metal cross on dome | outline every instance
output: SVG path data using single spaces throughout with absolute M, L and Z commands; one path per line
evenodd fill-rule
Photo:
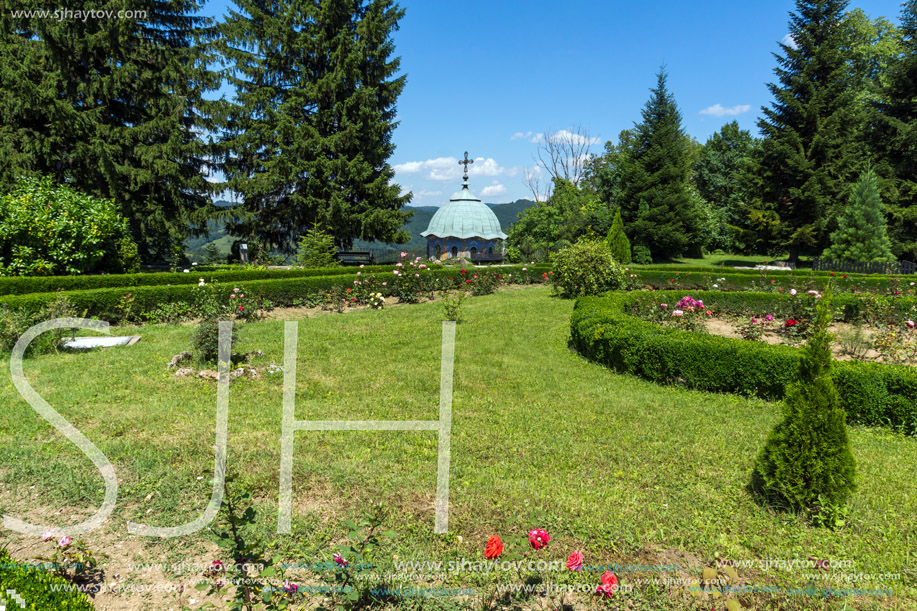
M 464 160 L 458 161 L 459 165 L 464 165 L 464 174 L 463 178 L 466 182 L 468 179 L 468 166 L 474 163 L 474 159 L 469 159 L 467 150 L 464 154 Z

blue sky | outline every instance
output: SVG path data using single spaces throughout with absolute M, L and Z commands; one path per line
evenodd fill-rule
M 732 118 L 755 134 L 760 107 L 772 101 L 765 84 L 772 80 L 778 42 L 787 35 L 788 14 L 796 5 L 790 0 L 755 2 L 708 0 L 698 3 L 664 0 L 636 2 L 505 0 L 446 2 L 439 0 L 402 0 L 406 14 L 394 39 L 408 83 L 398 103 L 399 126 L 394 135 L 396 150 L 392 160 L 399 184 L 415 193 L 412 205 L 442 205 L 460 186 L 461 169 L 456 160 L 467 150 L 476 161 L 471 170 L 471 190 L 488 202 L 499 203 L 531 196 L 522 180 L 526 169 L 533 168 L 537 134 L 582 126 L 596 139 L 593 153 L 639 119 L 660 65 L 664 63 L 688 133 L 702 142 Z M 885 16 L 897 23 L 901 0 L 853 0 L 849 8 L 859 7 L 872 17 Z M 231 0 L 208 0 L 203 13 L 220 17 Z

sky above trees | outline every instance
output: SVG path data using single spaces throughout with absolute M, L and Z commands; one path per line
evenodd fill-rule
M 396 181 L 415 194 L 411 205 L 441 205 L 460 187 L 461 169 L 457 161 L 466 149 L 477 162 L 470 168 L 472 190 L 488 202 L 502 202 L 530 196 L 523 182 L 525 169 L 533 167 L 539 134 L 582 126 L 595 140 L 594 152 L 638 121 L 661 64 L 667 65 L 668 85 L 682 112 L 687 133 L 702 142 L 733 118 L 756 135 L 760 108 L 773 100 L 765 85 L 775 79 L 773 54 L 788 31 L 788 14 L 795 8 L 792 0 L 753 3 L 706 0 L 701 4 L 670 1 L 643 3 L 576 1 L 561 3 L 534 0 L 525 4 L 474 0 L 457 3 L 402 0 L 406 13 L 394 37 L 408 83 L 398 101 L 399 126 L 394 133 Z M 849 9 L 860 8 L 873 18 L 883 16 L 898 24 L 901 0 L 853 0 Z M 208 0 L 202 13 L 219 18 L 225 14 L 228 0 Z

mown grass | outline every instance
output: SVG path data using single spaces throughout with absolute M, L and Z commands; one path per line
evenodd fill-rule
M 812 557 L 854 561 L 847 573 L 900 575 L 895 581 L 831 582 L 807 579 L 808 570 L 739 569 L 744 586 L 891 587 L 894 595 L 826 599 L 776 593 L 742 595 L 742 601 L 759 609 L 913 609 L 917 603 L 917 440 L 876 429 L 853 428 L 850 433 L 860 481 L 846 525 L 837 532 L 808 526 L 801 518 L 762 509 L 744 489 L 756 454 L 779 415 L 779 406 L 761 401 L 660 386 L 612 373 L 568 349 L 570 302 L 551 297 L 547 287 L 526 287 L 468 300 L 456 340 L 449 535 L 432 535 L 437 446 L 432 432 L 296 432 L 293 535 L 276 535 L 283 375 L 233 381 L 230 394 L 229 467 L 259 500 L 261 532 L 287 560 L 326 561 L 347 535 L 342 520 L 361 516 L 370 503 L 383 501 L 399 539 L 386 551 L 402 560 L 481 559 L 488 536 L 521 537 L 532 527 L 546 528 L 555 540 L 537 558 L 564 559 L 574 548 L 585 552 L 588 564 L 681 564 L 683 576 L 696 576 L 715 559 L 787 561 Z M 190 325 L 140 328 L 143 340 L 132 347 L 38 357 L 25 362 L 26 375 L 40 395 L 93 441 L 117 467 L 120 503 L 111 521 L 114 533 L 97 544 L 107 546 L 139 539 L 126 533 L 126 520 L 171 526 L 193 520 L 209 499 L 213 463 L 215 384 L 194 378 L 174 379 L 164 364 L 190 343 Z M 296 419 L 435 419 L 438 414 L 441 307 L 437 302 L 377 311 L 370 310 L 300 320 Z M 82 518 L 101 504 L 103 481 L 86 458 L 34 412 L 16 392 L 7 373 L 0 387 L 0 453 L 3 457 L 0 511 L 19 517 L 56 508 L 63 523 L 82 507 Z M 684 587 L 641 585 L 613 601 L 635 609 L 710 609 L 688 597 Z M 282 364 L 283 322 L 246 323 L 240 330 L 240 352 L 263 350 L 257 365 Z M 146 561 L 180 561 L 209 536 L 204 531 L 181 541 L 140 540 Z M 428 600 L 423 606 L 480 606 L 478 600 Z M 531 607 L 537 600 L 521 595 L 502 599 L 501 606 Z M 597 583 L 598 574 L 537 578 Z M 451 584 L 476 583 L 481 577 L 462 573 L 450 577 Z M 578 606 L 600 604 L 584 596 Z
M 670 263 L 682 263 L 686 265 L 697 265 L 730 267 L 737 266 L 752 266 L 762 264 L 769 264 L 773 265 L 775 261 L 784 261 L 788 258 L 786 254 L 775 256 L 750 255 L 732 254 L 727 253 L 717 254 L 711 254 L 707 253 L 703 257 L 695 258 L 683 257 L 672 260 Z M 811 258 L 801 257 L 798 263 L 798 268 L 807 268 L 811 267 Z

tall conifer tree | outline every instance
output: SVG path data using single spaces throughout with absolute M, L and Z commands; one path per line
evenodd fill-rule
M 871 168 L 866 169 L 854 187 L 849 204 L 841 208 L 838 220 L 838 229 L 831 234 L 831 247 L 824 252 L 824 257 L 831 260 L 873 262 L 891 262 L 893 258 L 876 177 Z
M 891 188 L 887 203 L 890 236 L 894 254 L 900 258 L 917 261 L 917 0 L 909 0 L 904 4 L 900 26 L 903 54 L 891 64 L 881 100 L 876 106 L 877 113 L 870 133 L 873 147 L 878 156 L 878 172 L 891 178 Z
M 673 96 L 667 87 L 667 75 L 663 67 L 657 75 L 657 84 L 642 112 L 642 122 L 635 127 L 635 134 L 629 141 L 631 150 L 620 156 L 620 191 L 619 198 L 625 228 L 634 246 L 634 253 L 648 249 L 654 259 L 675 257 L 687 254 L 699 254 L 705 238 L 702 234 L 700 212 L 689 190 L 691 158 L 688 139 L 682 127 L 681 116 Z
M 797 12 L 791 14 L 789 25 L 791 44 L 780 44 L 783 55 L 775 54 L 778 65 L 775 69 L 778 82 L 767 85 L 775 98 L 770 107 L 763 107 L 763 116 L 758 123 L 764 137 L 761 168 L 764 174 L 765 199 L 780 219 L 779 239 L 790 251 L 790 257 L 795 260 L 801 250 L 811 249 L 816 253 L 827 244 L 836 207 L 844 204 L 847 185 L 855 181 L 861 168 L 862 154 L 860 137 L 863 115 L 858 88 L 861 80 L 851 68 L 853 58 L 844 17 L 847 0 L 796 0 Z
M 133 16 L 118 19 L 117 14 L 127 8 L 124 0 L 104 0 L 67 9 L 56 2 L 9 0 L 0 14 L 0 189 L 9 187 L 16 175 L 46 173 L 87 193 L 117 200 L 145 260 L 166 258 L 175 246 L 180 249 L 192 225 L 203 225 L 205 211 L 210 207 L 212 189 L 206 178 L 209 160 L 203 134 L 214 128 L 204 93 L 219 86 L 219 75 L 209 68 L 214 58 L 210 20 L 194 16 L 201 4 L 198 0 L 142 1 L 129 3 Z M 63 12 L 77 9 L 110 12 L 111 17 L 77 17 Z M 50 17 L 13 15 L 15 10 L 49 9 Z
M 334 237 L 337 246 L 350 247 L 354 239 L 405 242 L 408 236 L 400 229 L 411 213 L 402 210 L 412 195 L 402 195 L 400 186 L 391 182 L 395 172 L 387 162 L 394 150 L 395 104 L 405 84 L 405 76 L 395 76 L 399 68 L 391 36 L 404 12 L 390 0 L 235 0 L 238 10 L 232 10 L 223 27 L 225 49 L 238 95 L 227 116 L 227 131 L 222 143 L 227 187 L 243 195 L 244 215 L 230 229 L 235 235 L 261 241 L 289 253 L 300 236 L 319 224 Z

